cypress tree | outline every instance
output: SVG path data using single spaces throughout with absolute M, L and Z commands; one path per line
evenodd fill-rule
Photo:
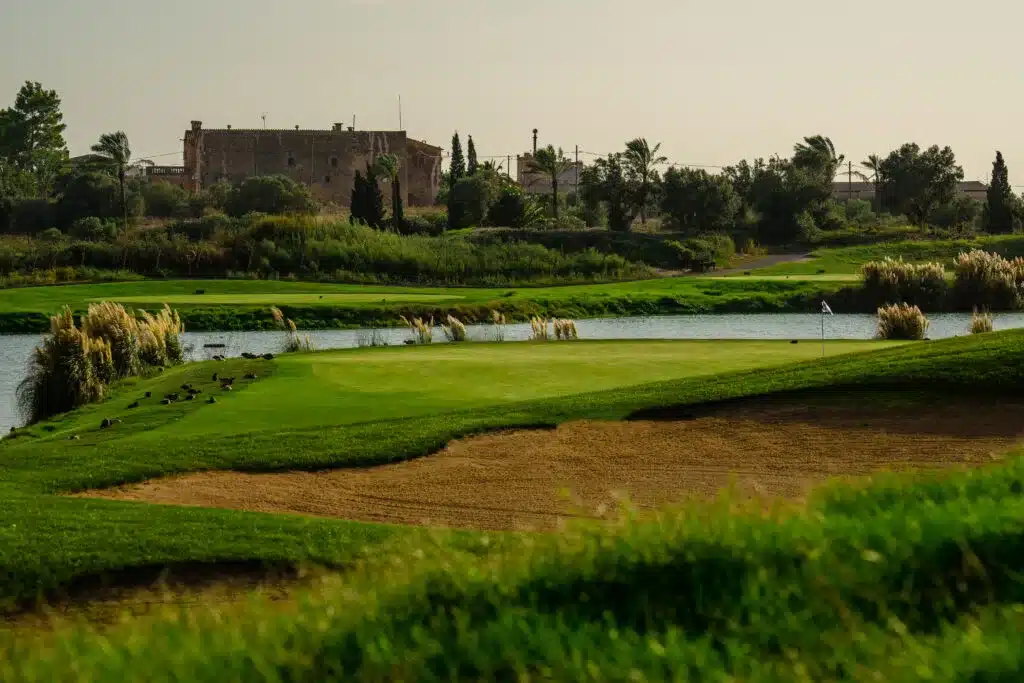
M 372 227 L 379 228 L 383 225 L 384 219 L 384 199 L 377 180 L 377 173 L 373 165 L 368 163 L 364 181 L 364 202 L 365 222 Z
M 997 151 L 995 160 L 993 164 L 992 177 L 987 192 L 986 204 L 984 210 L 984 224 L 986 231 L 993 233 L 1005 233 L 1012 232 L 1014 225 L 1014 199 L 1008 178 L 1008 170 L 1001 152 Z
M 365 223 L 366 219 L 365 198 L 366 194 L 365 187 L 365 182 L 362 173 L 356 169 L 353 187 L 351 192 L 350 209 L 350 222 L 355 223 L 360 222 Z
M 467 172 L 470 176 L 474 175 L 478 168 L 478 162 L 476 148 L 472 136 L 468 136 L 467 149 Z
M 466 164 L 458 132 L 453 135 L 450 169 L 450 183 L 452 188 L 462 177 L 466 176 Z

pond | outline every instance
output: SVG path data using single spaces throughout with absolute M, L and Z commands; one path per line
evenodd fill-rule
M 582 320 L 577 322 L 580 339 L 820 339 L 822 316 L 815 314 L 715 314 L 703 315 L 632 317 Z M 39 342 L 39 335 L 0 335 L 0 435 L 20 423 L 15 393 L 32 350 Z M 188 332 L 183 335 L 184 346 L 191 349 L 190 357 L 194 360 L 208 359 L 214 355 L 237 356 L 246 351 L 254 353 L 278 352 L 283 336 L 280 332 Z M 828 339 L 870 339 L 875 333 L 875 316 L 868 314 L 838 314 L 825 318 L 825 334 Z M 323 330 L 308 332 L 317 349 L 352 348 L 366 343 L 372 330 Z M 971 314 L 951 313 L 930 315 L 929 337 L 935 339 L 967 334 Z M 996 330 L 1024 327 L 1024 312 L 999 314 L 993 318 Z M 530 337 L 529 324 L 514 324 L 505 326 L 505 341 L 524 341 Z M 390 345 L 401 345 L 409 336 L 407 329 L 378 329 L 377 334 Z M 471 340 L 490 340 L 495 336 L 492 325 L 473 325 L 467 327 Z M 445 343 L 440 330 L 435 330 L 434 343 Z M 207 349 L 208 343 L 219 346 Z

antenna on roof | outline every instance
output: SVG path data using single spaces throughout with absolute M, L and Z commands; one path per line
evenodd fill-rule
M 265 112 L 261 114 L 261 118 L 263 123 L 263 128 L 266 129 L 266 125 L 267 113 Z

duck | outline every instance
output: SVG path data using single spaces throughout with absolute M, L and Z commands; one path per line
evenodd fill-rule
M 108 418 L 104 418 L 101 423 L 100 428 L 102 429 L 106 429 L 112 426 L 113 422 L 112 420 Z
M 130 409 L 135 409 L 139 407 L 140 405 L 140 401 L 136 401 L 128 405 L 129 410 Z
M 215 404 L 217 401 L 215 397 L 211 396 L 210 396 L 207 401 L 208 404 Z

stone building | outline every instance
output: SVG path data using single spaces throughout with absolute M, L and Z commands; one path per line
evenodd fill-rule
M 279 129 L 203 129 L 201 121 L 193 121 L 184 136 L 184 172 L 189 190 L 198 191 L 220 180 L 234 183 L 258 175 L 285 175 L 308 186 L 318 200 L 344 206 L 349 204 L 356 170 L 362 171 L 380 155 L 391 154 L 398 158 L 402 200 L 408 206 L 427 206 L 433 204 L 440 187 L 442 149 L 407 137 L 406 131 L 357 131 L 337 123 L 329 130 Z M 390 194 L 390 182 L 381 180 L 380 186 L 386 197 Z

